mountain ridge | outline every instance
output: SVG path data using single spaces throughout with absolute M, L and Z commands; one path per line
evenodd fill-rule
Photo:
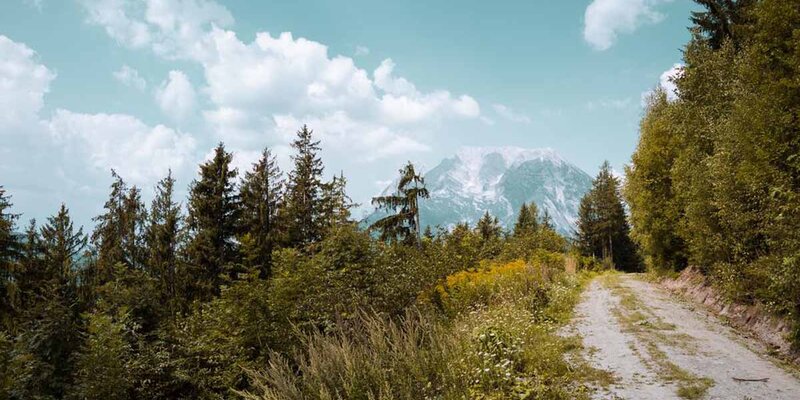
M 525 148 L 510 146 L 494 146 L 490 147 L 462 147 L 453 156 L 445 158 L 436 166 L 423 174 L 431 197 L 420 203 L 421 226 L 436 226 L 451 227 L 460 222 L 474 223 L 487 211 L 497 217 L 503 227 L 509 229 L 513 226 L 522 203 L 534 202 L 542 213 L 546 210 L 550 215 L 556 228 L 560 233 L 571 236 L 574 232 L 580 200 L 590 188 L 592 179 L 587 173 L 564 159 L 552 148 Z M 395 192 L 397 183 L 396 179 L 380 194 L 385 195 Z M 365 221 L 372 222 L 385 214 L 373 212 Z

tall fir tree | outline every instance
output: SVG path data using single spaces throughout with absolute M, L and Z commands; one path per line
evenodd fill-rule
M 425 186 L 424 177 L 417 171 L 412 163 L 408 162 L 406 166 L 400 170 L 400 179 L 395 193 L 391 195 L 374 197 L 372 202 L 378 209 L 393 213 L 376 221 L 370 226 L 370 230 L 379 230 L 381 240 L 388 241 L 400 241 L 406 243 L 419 243 L 420 235 L 420 213 L 419 200 L 429 198 L 429 192 Z
M 282 175 L 275 156 L 268 147 L 263 152 L 258 162 L 254 163 L 251 171 L 246 172 L 241 187 L 242 215 L 242 236 L 241 240 L 244 263 L 247 267 L 259 269 L 262 277 L 267 277 L 271 275 L 272 253 L 281 242 L 281 227 L 278 220 L 282 206 L 284 184 Z
M 286 187 L 286 204 L 284 208 L 283 221 L 286 225 L 287 233 L 287 241 L 290 246 L 302 247 L 308 244 L 319 241 L 322 237 L 322 228 L 321 213 L 323 200 L 322 195 L 322 182 L 323 164 L 318 154 L 320 150 L 319 141 L 313 141 L 313 132 L 305 124 L 297 133 L 297 138 L 293 141 L 292 146 L 297 153 L 292 157 L 294 164 L 294 168 L 289 175 Z
M 93 219 L 97 224 L 92 234 L 92 242 L 97 252 L 96 273 L 100 284 L 113 278 L 113 273 L 119 263 L 129 268 L 142 268 L 145 260 L 144 247 L 144 232 L 146 220 L 146 210 L 141 198 L 139 189 L 135 187 L 128 187 L 124 180 L 112 169 L 113 180 L 109 197 L 104 206 L 105 212 Z
M 41 229 L 43 260 L 49 276 L 62 284 L 66 284 L 76 272 L 78 257 L 86 247 L 88 240 L 81 227 L 76 230 L 66 205 L 62 204 L 57 214 L 48 218 L 47 223 Z
M 346 189 L 347 181 L 342 171 L 339 176 L 334 176 L 331 181 L 323 184 L 322 191 L 321 223 L 325 229 L 349 223 L 351 215 L 351 210 L 355 205 L 346 193 Z
M 476 230 L 479 235 L 484 242 L 499 239 L 501 235 L 502 229 L 497 218 L 492 216 L 487 210 L 482 217 L 478 221 L 476 226 Z
M 523 203 L 520 208 L 514 228 L 514 236 L 522 236 L 534 233 L 538 230 L 538 208 L 534 202 L 528 203 L 530 204 Z
M 146 237 L 148 255 L 146 266 L 149 273 L 158 283 L 159 291 L 173 311 L 177 293 L 177 277 L 176 272 L 178 259 L 177 254 L 180 243 L 180 233 L 183 228 L 183 218 L 181 212 L 181 205 L 174 200 L 174 189 L 175 181 L 170 170 L 167 176 L 160 181 L 155 188 L 155 196 L 151 205 Z
M 581 250 L 584 255 L 597 257 L 612 260 L 617 268 L 626 271 L 640 271 L 641 265 L 636 247 L 630 237 L 630 229 L 620 194 L 619 181 L 612 173 L 610 164 L 606 161 L 602 165 L 590 191 L 582 198 L 579 210 L 578 231 L 578 243 Z
M 183 277 L 187 279 L 186 286 L 188 298 L 206 298 L 219 293 L 219 289 L 225 280 L 234 278 L 238 271 L 239 251 L 236 239 L 239 232 L 239 220 L 241 212 L 240 197 L 236 189 L 237 170 L 230 167 L 233 155 L 225 150 L 225 146 L 221 143 L 215 148 L 213 158 L 200 166 L 200 177 L 192 182 L 189 195 L 187 223 L 190 237 L 186 248 L 187 268 Z
M 5 319 L 11 316 L 14 304 L 18 295 L 18 286 L 14 279 L 14 271 L 19 249 L 19 244 L 15 230 L 17 217 L 19 216 L 10 212 L 11 205 L 10 198 L 4 188 L 0 185 L 0 314 L 0 326 L 6 326 L 11 323 Z

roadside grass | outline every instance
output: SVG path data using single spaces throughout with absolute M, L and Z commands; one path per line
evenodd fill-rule
M 306 334 L 301 347 L 289 356 L 275 354 L 264 369 L 249 373 L 255 390 L 240 395 L 249 399 L 471 399 L 496 400 L 512 398 L 523 399 L 590 399 L 594 387 L 608 385 L 614 379 L 610 373 L 594 368 L 582 358 L 582 340 L 575 336 L 563 336 L 558 332 L 571 318 L 586 278 L 544 266 L 518 262 L 488 265 L 478 271 L 466 271 L 451 275 L 430 292 L 422 295 L 416 308 L 409 310 L 403 318 L 393 319 L 365 311 L 351 326 L 338 327 L 332 332 Z
M 646 353 L 646 357 L 637 349 L 636 353 L 642 358 L 646 365 L 652 368 L 660 378 L 666 382 L 674 382 L 677 386 L 676 394 L 683 398 L 691 400 L 703 398 L 715 382 L 710 378 L 698 376 L 682 368 L 670 361 L 666 353 L 659 348 L 659 344 L 681 348 L 691 355 L 697 350 L 696 345 L 688 335 L 675 333 L 675 325 L 666 323 L 654 313 L 637 297 L 629 289 L 620 283 L 620 273 L 612 272 L 600 277 L 601 283 L 608 288 L 620 299 L 619 306 L 612 312 L 626 331 L 632 333 L 642 344 Z

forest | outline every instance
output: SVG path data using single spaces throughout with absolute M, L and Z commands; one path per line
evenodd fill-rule
M 114 171 L 103 213 L 93 219 L 94 229 L 88 234 L 74 224 L 65 204 L 41 225 L 32 220 L 22 229 L 16 226 L 20 215 L 11 214 L 12 196 L 1 189 L 2 330 L 0 334 L 0 398 L 281 398 L 419 398 L 420 393 L 439 398 L 503 398 L 518 393 L 556 398 L 574 398 L 587 394 L 580 371 L 567 363 L 563 353 L 577 344 L 554 333 L 568 319 L 579 289 L 579 279 L 563 271 L 567 259 L 580 268 L 599 268 L 597 258 L 580 256 L 575 245 L 556 233 L 548 219 L 533 203 L 523 205 L 513 230 L 506 232 L 488 212 L 474 227 L 461 223 L 451 229 L 420 227 L 417 205 L 428 196 L 423 179 L 410 163 L 401 169 L 396 193 L 372 199 L 388 215 L 366 228 L 350 217 L 353 204 L 345 192 L 346 178 L 340 174 L 327 181 L 312 130 L 303 126 L 294 141 L 293 170 L 283 175 L 269 149 L 241 178 L 231 166 L 232 156 L 221 143 L 190 185 L 186 205 L 175 198 L 175 181 L 170 174 L 158 183 L 151 206 L 144 205 L 139 188 L 127 185 Z M 583 236 L 587 256 L 609 251 L 606 244 L 624 242 L 628 234 L 617 182 L 606 165 L 596 181 L 596 197 L 586 196 L 586 226 L 624 224 L 613 231 L 597 228 Z
M 631 212 L 632 233 L 651 269 L 665 271 L 680 270 L 689 266 L 697 267 L 731 299 L 767 305 L 775 313 L 800 323 L 800 158 L 800 1 L 697 1 L 708 6 L 708 11 L 693 13 L 693 37 L 684 50 L 684 65 L 674 82 L 678 89 L 675 95 L 658 90 L 650 97 L 640 128 L 640 140 L 626 173 L 624 195 Z M 800 331 L 796 327 L 792 341 L 800 344 Z
M 179 199 L 171 172 L 156 184 L 153 201 L 145 205 L 141 190 L 112 170 L 107 200 L 89 231 L 75 224 L 66 204 L 44 221 L 24 221 L 14 210 L 14 196 L 0 185 L 0 399 L 170 399 L 174 398 L 319 399 L 570 399 L 591 398 L 592 388 L 612 381 L 608 373 L 591 366 L 577 354 L 582 348 L 580 337 L 561 334 L 589 278 L 606 269 L 670 276 L 694 266 L 732 301 L 761 305 L 794 323 L 792 343 L 800 344 L 800 0 L 695 0 L 702 7 L 691 15 L 690 35 L 673 93 L 659 87 L 648 96 L 640 125 L 638 144 L 622 179 L 604 162 L 580 206 L 575 236 L 561 237 L 535 202 L 523 205 L 513 229 L 504 229 L 488 211 L 474 226 L 462 222 L 449 227 L 422 226 L 418 205 L 430 197 L 422 174 L 411 162 L 400 167 L 396 190 L 371 202 L 386 215 L 369 226 L 350 215 L 356 206 L 347 194 L 345 174 L 327 175 L 314 131 L 303 125 L 294 139 L 291 171 L 282 171 L 269 147 L 246 172 L 233 168 L 233 154 L 220 142 L 189 184 L 188 199 Z

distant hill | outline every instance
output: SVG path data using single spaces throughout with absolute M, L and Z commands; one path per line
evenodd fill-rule
M 434 168 L 424 174 L 431 198 L 421 202 L 421 225 L 450 227 L 463 220 L 473 225 L 486 210 L 499 219 L 505 228 L 512 228 L 522 203 L 535 202 L 541 211 L 548 210 L 558 231 L 566 235 L 572 235 L 575 228 L 580 200 L 591 187 L 592 178 L 585 172 L 564 160 L 553 149 L 527 149 L 515 147 L 469 147 L 461 149 L 455 156 L 443 160 Z M 388 194 L 396 190 L 396 180 L 381 193 Z M 380 218 L 380 213 L 373 213 L 366 219 L 368 223 Z

